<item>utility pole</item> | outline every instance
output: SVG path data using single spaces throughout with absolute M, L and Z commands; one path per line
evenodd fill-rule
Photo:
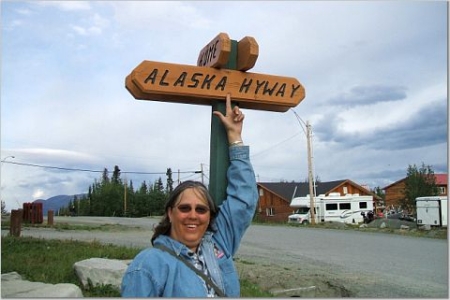
M 311 126 L 308 121 L 306 121 L 307 138 L 308 166 L 309 184 L 310 204 L 310 208 L 311 224 L 315 226 L 315 206 L 314 201 L 313 182 L 312 162 L 311 145 Z
M 315 203 L 316 189 L 314 180 L 313 176 L 312 159 L 312 151 L 311 146 L 312 148 L 311 137 L 311 126 L 307 120 L 306 124 L 295 111 L 296 110 L 291 109 L 298 121 L 303 130 L 306 135 L 307 141 L 307 145 L 308 167 L 308 176 L 309 186 L 310 204 L 310 208 L 311 224 L 314 225 L 316 224 L 315 215 L 316 215 L 315 208 Z M 306 131 L 302 124 L 302 123 L 306 125 Z
M 125 176 L 124 181 L 124 213 L 123 211 L 124 218 L 126 216 L 127 212 L 127 180 Z

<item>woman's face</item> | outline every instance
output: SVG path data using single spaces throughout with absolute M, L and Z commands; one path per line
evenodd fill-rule
M 193 251 L 195 252 L 202 238 L 208 227 L 210 220 L 210 210 L 207 202 L 195 188 L 188 188 L 181 193 L 178 200 L 173 207 L 169 208 L 168 214 L 171 224 L 170 237 L 184 244 Z

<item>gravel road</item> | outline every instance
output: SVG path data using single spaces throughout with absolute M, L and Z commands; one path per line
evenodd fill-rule
M 448 298 L 448 249 L 447 240 L 401 236 L 391 234 L 371 233 L 343 230 L 304 228 L 281 226 L 252 225 L 246 233 L 236 257 L 236 265 L 241 277 L 250 280 L 279 297 L 296 296 L 312 298 L 336 297 L 411 298 L 423 297 L 432 298 Z M 139 218 L 75 217 L 55 217 L 55 223 L 80 224 L 92 226 L 111 226 L 104 230 L 57 230 L 49 228 L 22 228 L 21 235 L 53 239 L 70 239 L 84 241 L 98 241 L 103 243 L 142 248 L 150 246 L 151 228 L 158 222 L 158 218 Z M 9 232 L 2 230 L 2 235 Z

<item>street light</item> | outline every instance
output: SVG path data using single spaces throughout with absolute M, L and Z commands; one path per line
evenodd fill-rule
M 291 110 L 295 115 L 307 138 L 308 165 L 309 190 L 310 200 L 310 208 L 311 224 L 315 226 L 315 206 L 314 202 L 315 192 L 315 186 L 312 167 L 312 161 L 311 138 L 311 126 L 308 121 L 304 122 L 296 112 L 292 109 Z M 303 123 L 306 127 L 306 131 L 304 128 L 302 124 Z

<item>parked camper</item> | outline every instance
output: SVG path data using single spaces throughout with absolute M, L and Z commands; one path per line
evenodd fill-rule
M 314 197 L 315 215 L 315 219 L 316 223 L 321 222 L 338 222 L 358 224 L 364 222 L 364 216 L 368 216 L 369 212 L 373 213 L 373 196 L 361 196 L 358 194 L 349 194 L 342 196 L 338 193 L 331 193 L 327 196 L 321 195 Z M 310 198 L 308 194 L 306 197 L 297 197 L 292 199 L 290 206 L 296 209 L 293 214 L 288 217 L 288 223 L 294 223 L 307 224 L 311 222 L 310 207 Z
M 448 210 L 447 202 L 448 204 L 447 197 L 431 196 L 426 197 L 420 197 L 416 198 L 417 225 L 421 225 L 440 226 L 447 227 L 447 208 Z

